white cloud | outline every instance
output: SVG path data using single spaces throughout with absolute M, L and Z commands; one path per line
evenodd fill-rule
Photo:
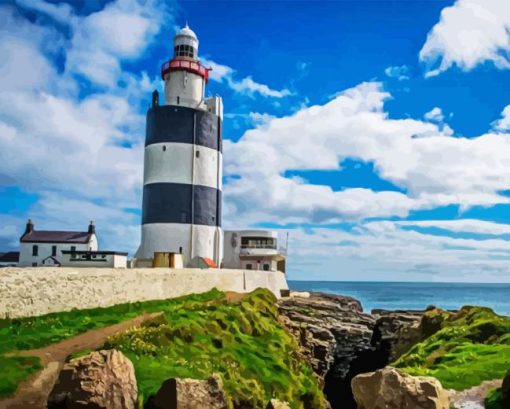
M 20 6 L 24 8 L 39 12 L 49 16 L 59 22 L 65 24 L 69 24 L 71 19 L 75 18 L 72 8 L 69 4 L 63 3 L 59 4 L 49 3 L 43 0 L 16 0 L 16 3 Z
M 493 235 L 497 235 L 510 234 L 510 225 L 506 224 L 491 222 L 475 219 L 460 219 L 456 220 L 432 220 L 410 221 L 403 221 L 395 222 L 396 225 L 403 226 L 432 227 L 446 230 L 458 233 L 471 233 Z
M 210 72 L 210 79 L 219 82 L 224 82 L 233 90 L 241 94 L 252 96 L 257 93 L 263 97 L 282 98 L 293 94 L 288 89 L 276 90 L 272 89 L 265 84 L 259 83 L 255 81 L 249 76 L 239 80 L 235 78 L 234 79 L 236 71 L 231 67 L 214 62 L 214 61 L 202 58 L 202 63 L 207 66 L 213 69 Z
M 289 268 L 294 279 L 311 280 L 337 280 L 348 279 L 380 281 L 385 280 L 408 281 L 437 281 L 452 282 L 456 281 L 475 282 L 509 282 L 510 242 L 499 238 L 484 240 L 462 239 L 421 233 L 403 228 L 396 222 L 385 221 L 362 223 L 351 231 L 321 228 L 290 230 L 289 256 Z M 455 228 L 461 228 L 459 222 Z
M 153 40 L 163 13 L 156 15 L 155 3 L 120 0 L 109 4 L 102 10 L 87 16 L 71 15 L 68 22 L 70 38 L 36 20 L 31 22 L 20 15 L 11 7 L 0 7 L 0 21 L 7 23 L 0 28 L 0 48 L 5 57 L 0 64 L 0 145 L 0 179 L 16 185 L 22 191 L 38 194 L 39 198 L 25 213 L 36 219 L 40 228 L 81 228 L 92 218 L 98 220 L 98 232 L 104 239 L 101 245 L 133 251 L 138 241 L 138 218 L 130 209 L 140 208 L 143 158 L 144 114 L 143 95 L 158 85 L 158 81 L 151 78 L 144 72 L 139 76 L 124 71 L 102 91 L 79 90 L 84 84 L 76 78 L 76 74 L 86 75 L 95 87 L 102 85 L 120 68 L 125 60 L 140 57 Z M 55 19 L 63 19 L 69 9 L 40 1 L 23 3 L 23 7 L 38 10 Z M 19 232 L 23 227 L 25 218 L 9 217 L 4 227 Z M 58 72 L 52 59 L 55 53 L 65 56 L 66 68 L 64 72 Z M 96 64 L 102 55 L 113 65 L 101 67 Z M 72 65 L 81 59 L 82 66 L 77 68 Z
M 480 64 L 488 61 L 494 63 L 496 67 L 503 69 L 510 69 L 510 7 L 507 0 L 457 0 L 453 6 L 443 9 L 439 21 L 428 34 L 426 41 L 419 54 L 420 58 L 427 66 L 426 76 L 429 77 L 437 75 L 454 65 L 466 71 L 470 70 Z
M 133 59 L 143 54 L 145 49 L 159 31 L 161 23 L 167 15 L 155 1 L 140 2 L 136 0 L 119 0 L 106 5 L 104 9 L 80 19 L 76 19 L 72 25 L 73 35 L 70 48 L 67 55 L 66 70 L 72 73 L 80 74 L 97 84 L 113 88 L 122 77 L 121 61 Z
M 390 66 L 385 69 L 385 73 L 388 77 L 397 79 L 400 81 L 409 79 L 410 70 L 408 66 L 404 65 L 400 65 L 402 66 Z
M 438 107 L 434 107 L 431 111 L 427 112 L 424 116 L 425 119 L 432 122 L 439 122 L 439 123 L 444 121 L 444 116 L 442 110 Z
M 462 209 L 477 205 L 489 206 L 498 203 L 510 203 L 510 199 L 498 192 L 509 189 L 510 183 L 504 176 L 510 172 L 510 138 L 491 133 L 470 139 L 450 136 L 452 130 L 446 131 L 440 125 L 411 119 L 389 119 L 384 109 L 384 101 L 391 96 L 377 83 L 365 83 L 345 91 L 327 104 L 302 109 L 292 116 L 271 119 L 262 126 L 248 131 L 235 143 L 225 140 L 225 174 L 239 176 L 229 181 L 225 188 L 225 217 L 250 223 L 269 221 L 282 223 L 295 222 L 329 223 L 370 217 L 405 216 L 410 210 L 427 209 L 454 204 L 460 205 Z M 381 177 L 405 189 L 408 193 L 392 192 L 376 192 L 363 188 L 334 191 L 328 186 L 320 186 L 304 180 L 284 177 L 288 170 L 340 170 L 340 162 L 347 157 L 374 163 L 374 167 Z
M 493 123 L 492 125 L 495 130 L 503 132 L 507 132 L 510 131 L 510 105 L 507 105 L 501 114 L 501 118 Z

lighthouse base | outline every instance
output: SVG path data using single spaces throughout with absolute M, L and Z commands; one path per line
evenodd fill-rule
M 179 253 L 183 255 L 184 265 L 188 267 L 193 266 L 196 257 L 206 257 L 211 259 L 219 266 L 223 257 L 222 250 L 223 236 L 221 228 L 214 226 L 197 225 L 174 223 L 153 223 L 142 225 L 142 237 L 141 244 L 135 255 L 136 259 L 153 259 L 156 252 L 162 252 Z

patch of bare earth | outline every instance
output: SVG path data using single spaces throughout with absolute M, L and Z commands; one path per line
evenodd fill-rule
M 490 390 L 501 387 L 502 380 L 492 380 L 490 381 L 486 381 L 479 385 L 463 391 L 450 390 L 450 404 L 452 408 L 459 409 L 485 409 L 484 401 L 486 396 Z
M 43 369 L 26 380 L 20 383 L 16 392 L 13 396 L 6 398 L 0 400 L 0 409 L 46 409 L 46 404 L 48 396 L 51 391 L 61 369 L 67 357 L 74 352 L 86 349 L 94 349 L 99 348 L 104 345 L 106 338 L 116 333 L 138 326 L 145 321 L 157 315 L 157 313 L 153 314 L 145 314 L 130 320 L 106 327 L 92 330 L 43 348 L 31 350 L 20 351 L 20 354 L 28 356 L 36 356 L 40 358 L 43 365 Z

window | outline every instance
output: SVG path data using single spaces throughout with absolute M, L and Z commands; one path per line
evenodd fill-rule
M 269 271 L 270 267 L 270 265 L 266 263 L 263 265 L 263 270 L 265 271 Z
M 52 246 L 52 256 L 56 256 L 57 254 L 57 246 L 53 245 L 55 246 Z
M 33 245 L 32 252 L 32 256 L 38 256 L 38 245 Z
M 179 247 L 179 253 L 182 254 L 183 248 L 181 247 Z
M 247 264 L 246 265 L 246 269 L 248 270 L 252 270 L 252 265 L 253 264 L 249 263 Z
M 37 267 L 37 262 L 33 262 L 32 265 L 32 267 Z
M 195 154 L 196 158 L 199 158 L 200 156 L 200 152 L 198 149 Z
M 72 252 L 76 252 L 76 246 L 71 246 L 71 250 Z
M 166 147 L 167 146 L 163 145 L 162 150 L 165 151 L 166 151 Z

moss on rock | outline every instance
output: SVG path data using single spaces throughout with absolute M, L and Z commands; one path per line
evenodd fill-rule
M 460 390 L 475 386 L 486 380 L 502 378 L 510 365 L 510 346 L 509 342 L 510 326 L 510 317 L 496 315 L 490 308 L 466 306 L 456 313 L 452 313 L 437 309 L 426 312 L 421 323 L 423 335 L 423 340 L 415 345 L 406 353 L 397 360 L 393 365 L 400 368 L 413 375 L 420 375 L 433 376 L 440 380 L 444 387 Z
M 188 302 L 184 300 L 163 311 L 162 315 L 138 328 L 134 328 L 109 338 L 106 346 L 120 350 L 128 356 L 134 364 L 140 392 L 145 399 L 156 392 L 164 380 L 171 377 L 205 379 L 213 373 L 218 373 L 222 376 L 230 407 L 264 407 L 271 398 L 277 398 L 290 403 L 292 408 L 310 408 L 319 409 L 324 407 L 324 398 L 313 373 L 300 354 L 296 341 L 278 322 L 276 300 L 273 294 L 266 290 L 259 289 L 245 296 L 237 302 L 229 302 L 225 297 L 202 302 Z

